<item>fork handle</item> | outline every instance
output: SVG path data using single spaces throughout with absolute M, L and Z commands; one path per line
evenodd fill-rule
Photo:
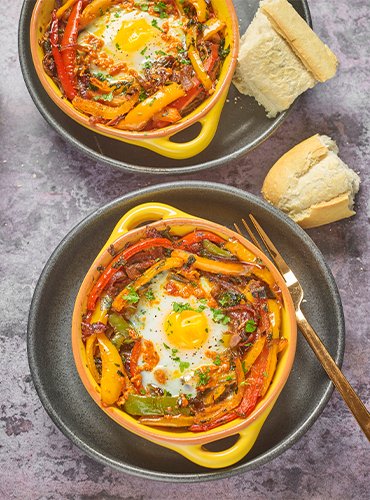
M 309 323 L 300 309 L 296 313 L 297 324 L 299 328 L 330 378 L 339 392 L 365 434 L 370 442 L 370 414 L 355 391 L 332 358 L 317 334 Z

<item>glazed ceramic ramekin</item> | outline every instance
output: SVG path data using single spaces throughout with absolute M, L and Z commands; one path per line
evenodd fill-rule
M 273 407 L 288 378 L 293 363 L 296 346 L 296 326 L 294 309 L 289 292 L 280 274 L 264 254 L 247 240 L 231 230 L 212 222 L 197 218 L 162 203 L 148 203 L 138 206 L 126 213 L 117 224 L 108 240 L 91 266 L 80 288 L 75 303 L 72 325 L 72 347 L 77 370 L 86 389 L 101 409 L 120 425 L 132 432 L 150 441 L 178 452 L 190 460 L 200 465 L 211 468 L 218 468 L 232 465 L 244 457 L 251 449 L 263 424 Z M 106 407 L 101 404 L 100 388 L 87 368 L 85 346 L 82 340 L 81 329 L 81 319 L 86 310 L 87 295 L 99 276 L 98 266 L 106 266 L 113 258 L 107 249 L 113 244 L 117 251 L 129 243 L 133 243 L 145 235 L 145 227 L 141 225 L 148 222 L 159 230 L 169 226 L 179 235 L 186 234 L 196 228 L 210 230 L 226 238 L 235 238 L 262 260 L 269 269 L 282 292 L 284 306 L 282 310 L 282 334 L 288 341 L 288 346 L 281 354 L 273 380 L 265 396 L 247 418 L 235 420 L 219 427 L 202 433 L 182 432 L 160 429 L 146 426 L 117 407 Z M 238 434 L 238 440 L 224 451 L 212 451 L 205 448 L 205 444 Z
M 62 97 L 62 93 L 51 77 L 48 76 L 44 70 L 42 62 L 44 55 L 39 43 L 51 18 L 51 14 L 55 4 L 55 0 L 38 0 L 35 5 L 31 19 L 30 36 L 30 44 L 33 62 L 38 76 L 42 85 L 54 103 L 70 117 L 81 125 L 93 131 L 114 139 L 149 149 L 161 155 L 176 159 L 185 159 L 196 155 L 206 148 L 213 138 L 218 126 L 220 116 L 231 82 L 237 59 L 239 47 L 239 34 L 238 21 L 232 0 L 212 0 L 213 7 L 219 18 L 226 23 L 225 38 L 225 45 L 230 47 L 230 51 L 223 64 L 215 92 L 204 101 L 191 113 L 175 124 L 154 131 L 136 132 L 124 131 L 101 124 L 92 124 L 87 116 L 74 108 L 71 102 Z M 201 130 L 195 138 L 187 142 L 174 142 L 170 139 L 181 131 L 197 122 L 201 123 Z

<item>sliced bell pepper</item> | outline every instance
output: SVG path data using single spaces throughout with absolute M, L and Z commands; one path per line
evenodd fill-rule
M 172 253 L 172 257 L 176 258 L 180 258 L 187 262 L 190 257 L 192 267 L 204 271 L 217 274 L 236 275 L 250 275 L 253 271 L 252 266 L 248 264 L 230 262 L 224 262 L 208 259 L 179 249 L 175 249 Z
M 133 343 L 138 336 L 133 327 L 121 315 L 116 313 L 109 314 L 108 320 L 110 324 L 114 329 L 115 333 L 111 339 L 111 341 L 115 346 L 119 350 L 123 344 Z
M 56 67 L 58 77 L 62 88 L 67 98 L 71 100 L 75 97 L 77 93 L 74 84 L 66 70 L 59 48 L 59 24 L 58 19 L 56 16 L 56 11 L 54 10 L 52 14 L 52 19 L 50 27 L 50 36 L 49 38 L 52 50 L 52 53 Z
M 94 0 L 86 6 L 82 13 L 80 21 L 80 29 L 82 29 L 95 19 L 97 17 L 103 15 L 105 11 L 120 0 Z
M 244 373 L 247 374 L 250 370 L 256 360 L 261 353 L 266 341 L 266 337 L 264 336 L 257 339 L 248 351 L 244 357 L 242 362 L 243 366 Z
M 114 404 L 118 399 L 125 385 L 124 369 L 121 357 L 118 351 L 111 341 L 106 337 L 104 333 L 97 333 L 96 337 L 99 347 L 102 363 L 102 374 L 100 386 L 101 388 L 101 399 L 102 403 L 109 406 Z
M 136 93 L 127 97 L 127 99 L 124 103 L 119 106 L 115 107 L 105 105 L 99 102 L 88 99 L 85 99 L 78 96 L 74 97 L 72 101 L 73 106 L 80 111 L 86 114 L 96 117 L 100 117 L 107 120 L 113 120 L 118 118 L 124 115 L 130 111 L 135 105 L 139 98 L 138 94 Z
M 207 6 L 205 0 L 189 0 L 192 5 L 193 5 L 195 9 L 197 14 L 197 18 L 200 23 L 203 23 L 206 19 L 207 10 Z
M 162 87 L 154 94 L 144 100 L 128 113 L 126 117 L 115 126 L 120 129 L 137 131 L 142 130 L 153 117 L 167 106 L 177 99 L 185 95 L 185 92 L 181 85 L 173 83 Z
M 203 241 L 203 246 L 206 251 L 218 257 L 225 258 L 229 258 L 229 259 L 233 257 L 233 254 L 227 250 L 226 250 L 219 246 L 206 239 L 204 240 Z
M 138 290 L 142 286 L 150 281 L 158 274 L 164 271 L 169 269 L 181 267 L 185 261 L 179 256 L 174 258 L 172 257 L 167 258 L 156 263 L 144 272 L 139 278 L 134 281 L 127 287 L 116 296 L 114 300 L 112 305 L 113 309 L 117 311 L 121 311 L 125 307 L 127 303 L 126 299 L 130 292 Z
M 175 396 L 145 396 L 130 394 L 125 403 L 123 408 L 128 414 L 137 416 L 152 415 L 176 415 L 180 414 L 185 415 L 189 415 L 191 410 L 187 407 L 182 407 L 178 405 L 179 397 Z
M 204 68 L 202 60 L 196 47 L 193 44 L 188 47 L 188 56 L 192 64 L 194 70 L 197 76 L 206 90 L 206 91 L 210 91 L 212 89 L 213 83 L 211 79 Z
M 240 261 L 249 262 L 254 262 L 257 258 L 255 254 L 249 250 L 244 246 L 237 240 L 230 239 L 225 245 L 225 248 L 230 251 L 230 252 L 236 256 L 237 256 Z
M 152 247 L 172 248 L 173 244 L 170 240 L 163 238 L 151 238 L 132 245 L 117 255 L 109 264 L 101 275 L 89 294 L 87 305 L 87 309 L 90 311 L 94 309 L 96 302 L 102 291 L 107 285 L 111 279 L 121 266 L 119 264 L 123 265 L 126 261 L 139 252 Z
M 277 363 L 277 357 L 279 349 L 279 344 L 275 342 L 271 342 L 269 352 L 266 371 L 267 375 L 265 378 L 263 386 L 261 390 L 261 396 L 263 397 L 266 393 L 270 385 L 276 369 Z M 274 300 L 268 298 L 267 302 L 269 311 L 270 321 L 272 332 L 272 337 L 274 341 L 278 340 L 280 335 L 281 315 L 280 305 Z
M 239 406 L 236 410 L 236 412 L 240 417 L 245 418 L 252 412 L 256 405 L 262 388 L 264 383 L 267 365 L 269 349 L 267 345 L 265 345 L 261 353 L 251 368 L 249 375 L 246 379 L 245 391 L 241 402 Z
M 223 244 L 226 240 L 213 233 L 205 231 L 194 231 L 189 233 L 185 236 L 176 242 L 176 246 L 178 246 L 184 249 L 196 243 L 203 242 L 204 238 L 214 243 Z
M 210 19 L 204 23 L 203 38 L 206 41 L 210 39 L 213 36 L 220 31 L 225 27 L 225 23 L 224 22 L 217 18 L 214 18 Z
M 67 0 L 56 12 L 56 16 L 59 20 L 64 13 L 67 10 L 75 4 L 77 0 Z
M 70 14 L 68 20 L 63 36 L 60 49 L 65 70 L 75 89 L 77 88 L 76 73 L 76 51 L 79 23 L 82 7 L 82 0 L 78 0 L 74 5 Z
M 100 383 L 100 375 L 96 367 L 94 359 L 94 354 L 96 343 L 96 334 L 92 334 L 87 338 L 86 343 L 86 357 L 88 369 L 89 369 L 94 379 L 97 383 Z
M 106 326 L 108 319 L 108 310 L 109 308 L 107 304 L 104 300 L 99 300 L 96 305 L 95 309 L 90 319 L 90 324 L 97 323 L 102 323 Z

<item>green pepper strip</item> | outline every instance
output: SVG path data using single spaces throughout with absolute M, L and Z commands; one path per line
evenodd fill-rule
M 220 257 L 228 258 L 232 258 L 234 256 L 229 251 L 222 248 L 217 245 L 206 239 L 204 240 L 203 241 L 203 246 L 206 251 L 213 255 Z
M 130 394 L 123 407 L 127 414 L 138 416 L 151 415 L 189 415 L 190 411 L 188 407 L 180 407 L 178 404 L 179 398 L 175 396 L 143 396 Z
M 135 338 L 130 334 L 130 330 L 138 336 L 137 335 L 134 329 L 131 324 L 124 319 L 121 315 L 116 313 L 110 314 L 108 319 L 110 324 L 114 329 L 115 333 L 111 339 L 111 341 L 115 346 L 119 350 L 124 343 L 128 344 L 134 342 Z

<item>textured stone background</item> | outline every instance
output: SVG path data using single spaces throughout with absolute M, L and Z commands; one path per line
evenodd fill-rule
M 282 499 L 309 498 L 364 499 L 370 497 L 369 466 L 369 447 L 364 437 L 338 395 L 334 393 L 321 417 L 300 441 L 276 460 L 252 472 L 225 480 L 195 485 L 160 483 L 129 476 L 99 465 L 76 448 L 54 425 L 41 405 L 32 383 L 26 356 L 26 322 L 33 290 L 39 275 L 51 252 L 68 231 L 93 210 L 120 195 L 158 182 L 178 180 L 176 176 L 158 177 L 128 174 L 98 164 L 77 153 L 51 130 L 35 108 L 23 82 L 17 56 L 17 24 L 21 6 L 21 0 L 4 0 L 1 5 L 2 20 L 0 29 L 1 59 L 1 157 L 0 206 L 1 228 L 0 299 L 2 315 L 0 344 L 2 363 L 0 393 L 1 414 L 0 445 L 0 498 L 75 498 L 170 499 L 216 497 L 225 498 Z M 370 89 L 370 10 L 368 0 L 327 2 L 320 0 L 310 3 L 315 29 L 330 45 L 341 61 L 341 69 L 337 78 L 306 93 L 289 117 L 274 136 L 245 158 L 213 171 L 192 175 L 192 179 L 212 180 L 236 186 L 258 194 L 264 175 L 276 159 L 294 144 L 316 132 L 326 133 L 337 140 L 342 157 L 362 176 L 361 190 L 357 200 L 357 217 L 309 233 L 322 251 L 337 280 L 344 307 L 347 329 L 344 371 L 368 406 L 370 361 L 369 326 L 369 217 Z

